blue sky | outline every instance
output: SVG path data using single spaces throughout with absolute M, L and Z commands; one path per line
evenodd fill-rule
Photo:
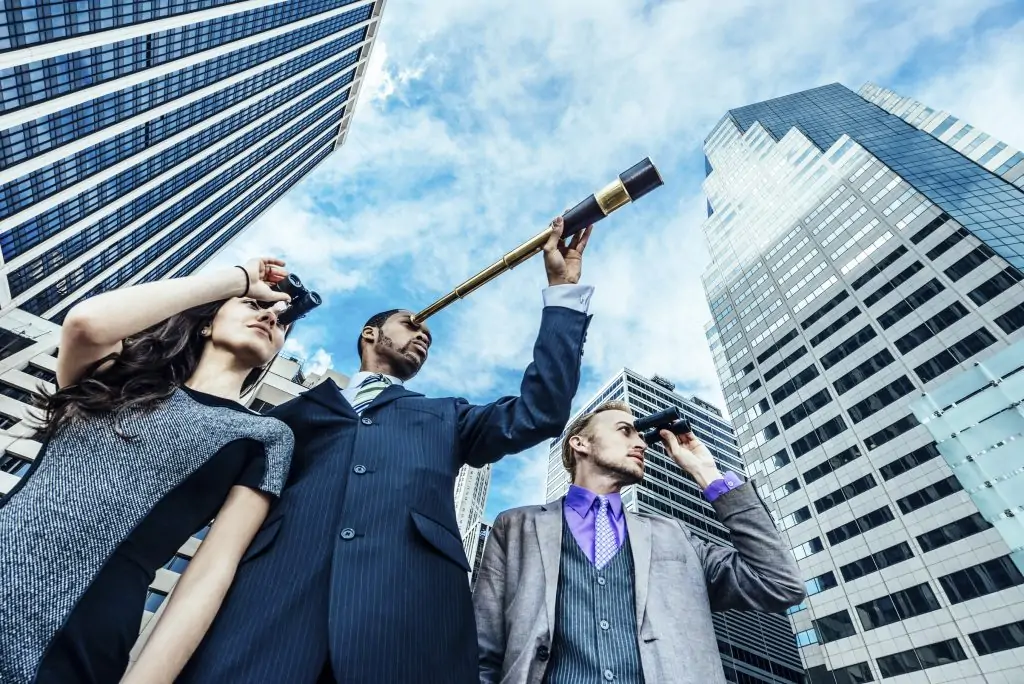
M 720 404 L 721 393 L 702 330 L 709 315 L 699 278 L 708 261 L 701 229 L 704 217 L 702 140 L 727 109 L 835 81 L 856 89 L 869 80 L 955 114 L 1010 144 L 1024 149 L 1024 62 L 1024 3 L 1019 0 L 936 0 L 926 3 L 792 1 L 772 4 L 750 0 L 487 0 L 389 0 L 347 143 L 221 254 L 211 268 L 265 253 L 279 255 L 325 298 L 325 305 L 302 323 L 290 348 L 312 367 L 329 365 L 348 375 L 358 369 L 354 341 L 363 322 L 376 311 L 397 307 L 419 309 L 539 230 L 560 213 L 645 156 L 655 160 L 667 185 L 599 225 L 587 250 L 583 280 L 596 286 L 578 403 L 623 366 L 672 378 L 679 390 Z M 410 386 L 431 396 L 455 395 L 482 402 L 517 392 L 540 321 L 543 266 L 539 256 L 431 319 L 435 342 L 428 364 Z M 494 469 L 486 516 L 543 499 L 546 446 L 503 459 Z

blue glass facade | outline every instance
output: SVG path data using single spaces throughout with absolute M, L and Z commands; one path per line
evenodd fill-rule
M 319 0 L 263 6 L 221 2 L 146 2 L 32 3 L 0 0 L 0 52 L 12 51 L 15 65 L 0 71 L 0 127 L 5 113 L 13 123 L 27 107 L 44 107 L 37 118 L 0 129 L 0 172 L 6 172 L 0 191 L 0 243 L 9 299 L 0 303 L 39 315 L 63 313 L 83 297 L 142 278 L 148 280 L 193 272 L 332 152 L 347 126 L 349 105 L 358 89 L 357 69 L 366 63 L 383 1 Z M 179 60 L 247 38 L 250 44 L 117 90 L 116 79 L 131 75 L 143 77 L 154 67 L 171 68 Z M 130 33 L 110 31 L 111 41 L 88 49 L 57 54 L 63 46 L 53 41 L 106 29 L 129 27 Z M 55 112 L 47 101 L 93 87 L 98 96 Z M 47 43 L 47 58 L 17 63 L 20 48 Z M 146 34 L 143 22 L 170 18 L 175 26 Z M 189 12 L 214 11 L 191 22 Z M 258 40 L 268 30 L 279 31 L 276 36 Z M 193 93 L 193 102 L 174 104 Z
M 934 136 L 918 129 L 838 83 L 731 110 L 728 115 L 743 133 L 757 121 L 778 141 L 791 129 L 796 127 L 824 153 L 842 136 L 846 134 L 911 184 L 915 189 L 945 211 L 1002 257 L 1019 269 L 1024 269 L 1024 191 L 973 161 Z
M 319 2 L 281 3 L 240 14 L 137 37 L 0 70 L 0 114 L 11 111 L 148 69 L 300 20 L 353 3 L 358 0 L 320 0 Z M 269 58 L 252 55 L 241 60 L 249 66 Z M 230 54 L 241 58 L 242 49 Z M 256 44 L 264 48 L 270 41 Z

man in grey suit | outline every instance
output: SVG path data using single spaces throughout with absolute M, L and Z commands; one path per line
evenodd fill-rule
M 694 537 L 675 519 L 625 512 L 618 492 L 643 478 L 645 445 L 627 404 L 612 400 L 576 420 L 568 428 L 563 445 L 563 463 L 574 481 L 566 497 L 553 503 L 510 510 L 498 516 L 487 541 L 474 594 L 480 653 L 480 681 L 489 684 L 586 684 L 602 682 L 621 684 L 724 684 L 725 680 L 710 613 L 730 609 L 778 612 L 798 603 L 806 596 L 798 567 L 751 484 L 719 471 L 709 450 L 691 432 L 678 436 L 664 430 L 660 434 L 668 455 L 703 488 L 720 521 L 730 530 L 736 549 L 710 544 Z

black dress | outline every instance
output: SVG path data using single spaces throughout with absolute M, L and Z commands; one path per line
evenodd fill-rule
M 29 472 L 0 504 L 0 683 L 117 683 L 123 675 L 138 634 L 148 589 L 157 571 L 191 535 L 210 522 L 224 502 L 232 486 L 243 485 L 278 496 L 286 479 L 294 439 L 282 421 L 254 414 L 235 402 L 183 388 L 152 413 L 133 412 L 122 418 L 122 431 L 135 437 L 128 440 L 115 434 L 109 416 L 67 426 L 45 445 Z

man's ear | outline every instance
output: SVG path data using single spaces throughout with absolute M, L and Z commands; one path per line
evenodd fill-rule
M 361 339 L 366 342 L 373 345 L 376 341 L 377 333 L 377 329 L 371 326 L 367 326 L 362 329 L 361 335 Z
M 577 434 L 569 438 L 569 444 L 574 450 L 585 454 L 589 454 L 589 443 L 583 435 Z

